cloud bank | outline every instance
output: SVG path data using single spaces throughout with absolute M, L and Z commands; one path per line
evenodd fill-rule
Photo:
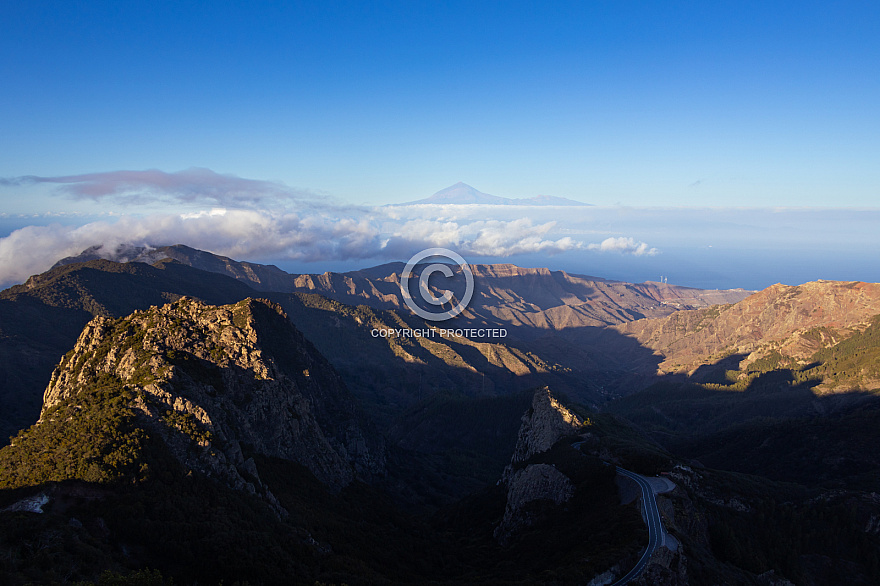
M 565 218 L 566 225 L 542 215 L 517 205 L 506 211 L 481 209 L 426 211 L 423 206 L 374 207 L 337 206 L 312 194 L 277 183 L 219 174 L 207 169 L 193 168 L 171 174 L 158 170 L 109 172 L 58 177 L 22 177 L 0 180 L 0 185 L 11 187 L 41 183 L 57 184 L 61 193 L 77 199 L 123 203 L 135 213 L 140 205 L 160 203 L 190 204 L 186 213 L 121 214 L 117 219 L 96 221 L 77 226 L 47 225 L 23 227 L 0 239 L 0 286 L 23 281 L 31 275 L 45 271 L 61 258 L 76 255 L 88 248 L 101 244 L 107 252 L 123 245 L 161 246 L 179 243 L 237 259 L 261 262 L 298 261 L 372 261 L 405 260 L 426 247 L 451 248 L 466 257 L 488 262 L 517 255 L 540 253 L 550 255 L 573 251 L 592 253 L 614 252 L 637 256 L 652 255 L 658 251 L 630 237 L 615 236 L 598 243 L 587 243 L 565 233 L 573 223 L 589 222 L 589 216 Z
M 114 222 L 100 221 L 77 227 L 57 225 L 23 227 L 0 240 L 0 284 L 9 284 L 23 281 L 29 276 L 46 270 L 63 257 L 75 255 L 94 245 L 103 244 L 108 251 L 120 245 L 159 246 L 180 243 L 237 259 L 262 260 L 334 261 L 339 260 L 404 260 L 421 249 L 436 246 L 454 249 L 466 257 L 506 257 L 527 253 L 555 254 L 575 250 L 614 251 L 638 255 L 654 254 L 654 250 L 629 238 L 610 238 L 600 244 L 586 245 L 570 237 L 552 238 L 553 223 L 534 225 L 530 219 L 473 221 L 465 223 L 411 220 L 386 226 L 376 216 L 339 217 L 328 214 L 269 213 L 263 211 L 219 209 L 199 214 L 134 216 L 125 216 Z
M 405 258 L 428 245 L 454 248 L 464 255 L 505 257 L 523 252 L 560 252 L 576 248 L 580 245 L 568 237 L 555 240 L 546 237 L 549 226 L 532 226 L 529 220 L 477 222 L 466 224 L 413 221 L 401 223 L 391 234 L 384 234 L 373 217 L 339 217 L 323 214 L 277 214 L 246 210 L 215 210 L 204 214 L 127 216 L 113 222 L 99 221 L 76 227 L 56 225 L 24 227 L 0 240 L 0 283 L 21 282 L 29 276 L 46 270 L 62 257 L 75 255 L 94 245 L 103 244 L 107 251 L 123 244 L 157 246 L 180 243 L 239 259 L 283 259 L 305 261 Z

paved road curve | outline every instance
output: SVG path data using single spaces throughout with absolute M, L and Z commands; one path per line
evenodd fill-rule
M 645 517 L 649 532 L 649 543 L 647 548 L 636 565 L 626 574 L 611 586 L 621 586 L 627 584 L 638 576 L 644 569 L 649 559 L 656 549 L 663 541 L 664 530 L 656 500 L 653 490 L 648 481 L 642 476 L 633 472 L 617 467 L 617 473 L 635 480 L 641 488 Z

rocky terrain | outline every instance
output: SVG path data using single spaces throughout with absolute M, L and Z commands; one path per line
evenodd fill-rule
M 290 323 L 281 308 L 268 302 L 248 299 L 231 306 L 213 307 L 185 297 L 172 304 L 135 313 L 120 320 L 97 317 L 86 326 L 73 350 L 63 357 L 46 390 L 38 427 L 53 419 L 61 404 L 77 401 L 78 392 L 103 376 L 110 376 L 134 395 L 130 405 L 145 429 L 160 437 L 183 466 L 220 478 L 234 488 L 254 491 L 254 483 L 261 485 L 254 461 L 242 456 L 242 444 L 253 452 L 298 462 L 336 491 L 358 478 L 368 479 L 384 472 L 383 444 L 364 432 L 344 385 L 330 366 Z M 20 447 L 27 438 L 19 438 L 12 447 Z
M 584 423 L 574 414 L 564 407 L 552 394 L 549 388 L 544 387 L 535 392 L 531 407 L 523 416 L 516 446 L 510 463 L 499 482 L 507 487 L 507 502 L 503 519 L 494 534 L 503 544 L 508 541 L 510 534 L 533 523 L 533 515 L 530 505 L 539 501 L 550 502 L 557 505 L 568 501 L 574 495 L 574 486 L 571 480 L 550 463 L 529 463 L 533 456 L 547 451 L 561 439 L 578 434 Z
M 568 410 L 554 396 L 549 388 L 545 387 L 536 391 L 533 397 L 531 408 L 523 415 L 516 446 L 512 459 L 512 464 L 524 462 L 536 454 L 547 451 L 562 438 L 573 435 L 579 431 L 584 424 L 577 415 Z
M 95 316 L 117 318 L 187 296 L 215 304 L 231 304 L 249 297 L 266 296 L 281 304 L 295 322 L 339 370 L 358 399 L 369 406 L 382 425 L 392 426 L 391 418 L 419 401 L 440 391 L 454 389 L 471 396 L 513 393 L 545 383 L 573 391 L 579 380 L 569 369 L 541 357 L 539 353 L 507 344 L 505 338 L 470 341 L 467 337 L 399 338 L 395 336 L 377 338 L 371 334 L 376 329 L 429 328 L 428 323 L 400 313 L 346 305 L 314 294 L 261 293 L 226 275 L 203 271 L 166 258 L 153 265 L 94 260 L 60 266 L 0 293 L 0 431 L 4 439 L 33 422 L 39 412 L 44 389 L 58 360 L 74 345 L 83 327 Z
M 228 277 L 196 270 L 170 261 L 157 262 L 154 266 L 137 263 L 124 264 L 103 260 L 94 260 L 84 263 L 62 266 L 31 278 L 25 283 L 0 292 L 0 434 L 0 445 L 18 430 L 33 423 L 40 411 L 43 391 L 62 356 L 72 348 L 85 325 L 94 317 L 123 317 L 136 310 L 162 305 L 184 296 L 191 296 L 213 304 L 233 303 L 249 297 L 259 296 L 253 289 Z
M 719 305 L 697 311 L 678 312 L 663 319 L 641 320 L 615 326 L 615 330 L 632 337 L 661 356 L 659 371 L 693 373 L 699 367 L 734 355 L 740 358 L 735 366 L 745 367 L 775 352 L 797 359 L 802 366 L 818 350 L 831 346 L 868 326 L 872 318 L 880 313 L 880 284 L 852 282 L 816 281 L 797 286 L 775 285 L 734 304 Z
M 561 461 L 538 461 L 583 421 L 560 404 L 545 387 L 535 394 L 522 426 L 513 464 L 523 467 L 510 482 L 509 513 L 493 519 L 484 545 L 463 543 L 460 538 L 474 533 L 487 509 L 462 519 L 465 525 L 449 533 L 400 514 L 358 480 L 377 480 L 384 470 L 384 452 L 363 425 L 337 374 L 290 323 L 280 306 L 264 300 L 247 299 L 232 305 L 214 306 L 183 297 L 170 304 L 137 311 L 123 318 L 93 318 L 57 367 L 46 390 L 40 420 L 0 451 L 0 577 L 13 584 L 24 583 L 26 574 L 50 581 L 62 576 L 92 576 L 101 568 L 157 566 L 185 584 L 208 577 L 257 578 L 264 583 L 313 583 L 331 570 L 348 582 L 398 582 L 485 583 L 477 568 L 494 567 L 503 574 L 511 555 L 537 583 L 547 552 L 530 544 L 534 537 L 519 534 L 534 523 L 558 523 L 558 511 L 541 511 L 544 503 L 565 503 L 579 489 L 578 510 L 599 499 L 614 503 L 614 486 L 604 469 L 569 450 Z M 584 546 L 607 555 L 631 546 L 632 518 L 618 526 L 616 506 L 592 511 L 604 521 L 584 524 L 571 517 L 552 547 L 561 553 Z M 516 536 L 510 550 L 491 537 L 491 528 L 500 523 Z M 615 530 L 613 551 L 606 551 L 606 541 L 567 537 Z M 562 498 L 541 480 L 548 471 L 569 490 Z M 593 566 L 559 559 L 568 575 L 580 575 Z M 34 551 L 48 551 L 55 561 L 42 569 Z M 82 565 L 76 544 L 88 544 L 91 562 Z M 239 557 L 218 559 L 225 547 L 234 549 Z M 408 553 L 415 547 L 424 553 L 414 558 Z M 386 537 L 377 542 L 377 529 Z

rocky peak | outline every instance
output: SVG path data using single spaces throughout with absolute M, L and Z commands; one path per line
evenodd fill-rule
M 561 439 L 576 434 L 583 425 L 582 421 L 555 398 L 548 387 L 543 387 L 535 392 L 531 406 L 523 416 L 516 447 L 510 463 L 506 468 L 499 483 L 507 484 L 507 502 L 503 519 L 493 534 L 502 545 L 508 543 L 512 535 L 523 528 L 531 525 L 542 516 L 542 504 L 558 505 L 568 501 L 574 495 L 575 487 L 570 478 L 551 464 L 529 461 L 534 456 L 548 450 Z
M 517 442 L 512 460 L 513 463 L 526 461 L 535 454 L 548 450 L 560 439 L 566 436 L 575 435 L 583 424 L 579 418 L 560 403 L 553 395 L 548 387 L 543 387 L 535 392 L 531 407 L 523 416 Z
M 382 445 L 362 430 L 351 398 L 337 373 L 289 321 L 281 307 L 268 301 L 247 299 L 233 305 L 211 306 L 187 297 L 167 305 L 136 312 L 122 319 L 95 318 L 85 327 L 76 345 L 56 369 L 45 393 L 41 421 L 53 415 L 53 408 L 63 402 L 76 401 L 77 392 L 97 377 L 109 375 L 136 392 L 133 406 L 146 429 L 162 438 L 183 465 L 221 479 L 238 488 L 261 484 L 253 459 L 244 460 L 242 444 L 257 453 L 295 461 L 307 467 L 318 479 L 334 489 L 342 488 L 358 476 L 365 478 L 383 472 L 384 460 Z

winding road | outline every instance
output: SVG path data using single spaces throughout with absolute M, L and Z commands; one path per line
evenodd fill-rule
M 612 584 L 612 586 L 621 586 L 636 578 L 644 569 L 656 548 L 664 542 L 665 530 L 662 523 L 654 491 L 646 478 L 640 475 L 617 466 L 617 473 L 632 479 L 637 482 L 641 490 L 646 523 L 649 531 L 649 541 L 648 546 L 636 565 L 620 579 Z

